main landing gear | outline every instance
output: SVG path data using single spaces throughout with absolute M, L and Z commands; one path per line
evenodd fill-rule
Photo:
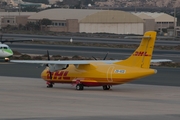
M 51 82 L 47 82 L 47 88 L 52 88 L 53 87 L 54 83 Z
M 109 85 L 104 85 L 103 88 L 103 90 L 110 90 L 111 86 Z
M 76 86 L 76 90 L 83 90 L 84 88 L 83 84 L 77 84 Z

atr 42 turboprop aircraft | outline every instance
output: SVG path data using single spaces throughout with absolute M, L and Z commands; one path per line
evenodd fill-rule
M 102 86 L 104 90 L 109 90 L 111 86 L 126 83 L 131 81 L 137 79 L 151 75 L 157 73 L 157 70 L 153 69 L 150 69 L 150 65 L 153 51 L 156 38 L 156 32 L 152 31 L 150 31 L 145 33 L 139 46 L 132 55 L 128 58 L 124 60 L 120 60 L 116 61 L 112 60 L 79 60 L 57 61 L 48 61 L 42 60 L 44 61 L 36 60 L 38 61 L 32 60 L 11 60 L 11 62 L 22 63 L 34 63 L 45 64 L 47 65 L 46 69 L 42 72 L 41 77 L 46 81 L 47 81 L 48 86 L 46 87 L 52 87 L 56 83 L 67 83 L 75 85 L 77 90 L 83 90 L 85 86 L 86 87 L 97 86 Z M 161 62 L 161 60 L 155 60 L 152 62 Z M 49 55 L 48 56 L 48 60 L 50 60 Z M 162 60 L 163 62 L 167 60 Z
M 11 42 L 9 43 L 17 42 L 30 41 L 34 41 L 32 40 L 2 40 L 2 34 L 0 38 L 1 39 L 0 44 L 0 59 L 4 59 L 5 61 L 9 61 L 9 59 L 12 55 L 13 57 L 13 52 L 8 45 L 4 44 L 6 42 Z

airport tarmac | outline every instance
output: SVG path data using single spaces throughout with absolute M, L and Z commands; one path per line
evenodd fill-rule
M 105 91 L 100 87 L 94 87 L 86 88 L 82 91 L 78 91 L 70 85 L 57 84 L 52 88 L 46 88 L 44 85 L 45 81 L 38 78 L 11 77 L 4 77 L 0 76 L 0 99 L 0 120 L 102 120 L 100 119 L 107 120 L 150 120 L 154 119 L 157 120 L 161 119 L 166 120 L 180 120 L 180 87 L 165 86 L 143 85 L 131 84 L 127 84 L 115 86 L 110 91 Z

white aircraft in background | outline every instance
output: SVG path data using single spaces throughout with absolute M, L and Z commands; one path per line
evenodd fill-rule
M 8 45 L 0 43 L 0 58 L 2 58 L 6 61 L 9 61 L 9 56 L 10 58 L 13 54 L 13 52 Z
M 12 55 L 13 57 L 13 52 L 10 47 L 6 44 L 3 43 L 7 42 L 11 42 L 9 43 L 17 42 L 30 41 L 34 41 L 32 40 L 6 40 L 8 39 L 4 40 L 2 39 L 2 35 L 0 35 L 0 59 L 4 59 L 6 62 L 10 60 L 9 59 Z

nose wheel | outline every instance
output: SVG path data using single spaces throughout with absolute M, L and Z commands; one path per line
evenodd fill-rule
M 4 60 L 5 62 L 9 62 L 11 60 L 9 58 L 5 58 Z
M 52 88 L 53 87 L 54 83 L 51 82 L 47 82 L 47 88 Z

